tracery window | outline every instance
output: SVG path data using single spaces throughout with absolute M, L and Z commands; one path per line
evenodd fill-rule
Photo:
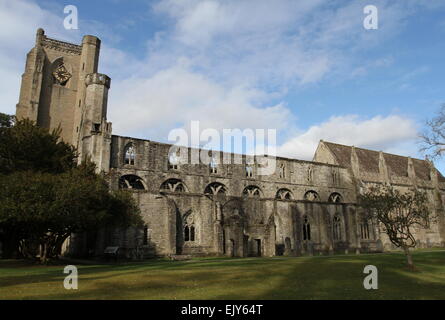
M 289 190 L 284 188 L 279 190 L 278 191 L 276 195 L 276 199 L 283 200 L 292 200 L 293 198 L 292 192 Z
M 123 175 L 119 180 L 119 188 L 122 189 L 144 190 L 145 190 L 145 186 L 143 180 L 139 177 L 135 175 Z
M 261 195 L 261 191 L 259 187 L 255 186 L 249 186 L 245 188 L 243 192 L 243 195 L 249 197 L 260 197 Z
M 336 240 L 341 240 L 341 221 L 339 217 L 338 216 L 334 216 L 333 221 L 333 239 Z
M 327 201 L 334 203 L 342 203 L 343 201 L 342 196 L 338 193 L 333 193 L 329 196 L 329 200 Z
M 308 201 L 312 201 L 314 202 L 319 201 L 319 197 L 318 193 L 312 190 L 308 191 L 307 191 L 304 196 L 304 199 Z
M 209 184 L 206 188 L 204 192 L 205 194 L 216 195 L 225 195 L 227 190 L 225 186 L 221 183 L 216 182 Z
M 181 193 L 182 192 L 186 192 L 186 190 L 185 186 L 181 180 L 177 179 L 169 179 L 162 184 L 160 189 L 163 190 L 173 192 L 177 192 Z
M 369 226 L 368 221 L 364 220 L 360 225 L 360 233 L 361 239 L 367 240 L 371 239 L 370 238 Z

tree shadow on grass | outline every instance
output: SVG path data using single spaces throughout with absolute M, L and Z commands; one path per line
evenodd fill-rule
M 418 273 L 405 270 L 405 258 L 403 254 L 357 256 L 352 259 L 344 257 L 335 257 L 323 259 L 314 259 L 306 263 L 295 264 L 287 273 L 282 275 L 282 281 L 264 291 L 260 292 L 252 299 L 281 299 L 285 300 L 292 299 L 323 299 L 346 300 L 373 299 L 445 299 L 445 258 L 443 253 L 432 253 L 424 254 L 415 254 L 415 260 L 419 269 Z M 363 281 L 367 274 L 362 273 L 365 265 L 375 265 L 378 269 L 378 290 L 366 290 L 363 285 Z M 220 299 L 242 298 L 230 295 L 222 295 Z M 255 282 L 250 285 L 255 286 Z

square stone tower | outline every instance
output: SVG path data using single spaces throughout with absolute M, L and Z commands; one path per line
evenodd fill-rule
M 101 42 L 98 38 L 90 35 L 84 36 L 81 45 L 72 44 L 46 37 L 43 29 L 37 29 L 35 45 L 27 55 L 26 66 L 22 79 L 19 102 L 16 109 L 16 115 L 18 119 L 28 118 L 40 126 L 52 130 L 60 126 L 62 139 L 76 147 L 80 155 L 79 161 L 88 156 L 97 164 L 99 170 L 108 171 L 111 137 L 111 123 L 106 122 L 108 93 L 110 85 L 110 77 L 97 73 L 99 60 L 100 46 Z

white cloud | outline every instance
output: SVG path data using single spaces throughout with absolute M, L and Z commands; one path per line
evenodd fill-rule
M 283 145 L 278 148 L 278 154 L 289 157 L 311 160 L 313 156 L 319 141 L 323 140 L 336 143 L 391 152 L 395 150 L 403 154 L 415 152 L 412 148 L 400 148 L 401 145 L 407 146 L 407 142 L 411 147 L 413 141 L 416 137 L 417 128 L 413 120 L 399 115 L 392 115 L 385 117 L 379 116 L 369 119 L 361 119 L 356 115 L 348 115 L 344 116 L 333 116 L 329 120 L 318 125 L 311 126 L 308 130 L 287 141 Z
M 285 93 L 295 88 L 319 82 L 327 77 L 338 78 L 365 75 L 371 67 L 384 67 L 394 62 L 392 58 L 384 57 L 379 60 L 363 62 L 363 51 L 394 35 L 419 6 L 427 6 L 417 1 L 406 1 L 401 4 L 386 0 L 374 0 L 380 12 L 381 28 L 374 32 L 365 32 L 362 26 L 364 1 L 344 2 L 277 0 L 272 6 L 269 0 L 242 1 L 192 0 L 160 0 L 154 6 L 154 12 L 169 19 L 168 27 L 159 31 L 152 39 L 147 39 L 148 47 L 145 58 L 137 59 L 129 52 L 117 47 L 120 39 L 110 28 L 94 21 L 80 21 L 81 31 L 69 33 L 62 28 L 62 10 L 57 14 L 43 9 L 32 0 L 0 1 L 0 40 L 5 45 L 0 48 L 0 92 L 3 104 L 0 111 L 12 113 L 19 94 L 20 75 L 23 71 L 25 54 L 32 46 L 36 29 L 42 26 L 50 37 L 79 42 L 81 34 L 90 33 L 105 36 L 101 58 L 100 72 L 108 73 L 113 78 L 109 102 L 109 120 L 114 122 L 114 133 L 161 140 L 165 140 L 170 129 L 187 126 L 190 120 L 200 120 L 203 128 L 278 128 L 284 136 L 299 130 L 294 121 L 299 110 L 291 112 L 290 107 L 283 102 Z M 281 146 L 280 152 L 293 157 L 311 158 L 319 139 L 378 148 L 393 148 L 397 142 L 403 145 L 416 133 L 412 120 L 398 116 L 378 117 L 363 121 L 355 116 L 338 116 L 299 134 Z M 430 1 L 428 6 L 440 6 L 440 1 Z
M 260 108 L 255 106 L 256 102 L 261 102 L 264 98 L 263 92 L 242 86 L 234 87 L 225 87 L 207 78 L 201 74 L 190 71 L 183 59 L 170 69 L 163 70 L 148 78 L 133 78 L 125 80 L 115 86 L 120 88 L 119 92 L 111 92 L 109 118 L 114 120 L 114 129 L 116 133 L 125 133 L 165 140 L 170 130 L 177 127 L 188 126 L 190 121 L 199 120 L 202 129 L 209 128 L 220 130 L 226 128 L 277 128 L 289 126 L 293 117 L 290 111 L 281 104 Z

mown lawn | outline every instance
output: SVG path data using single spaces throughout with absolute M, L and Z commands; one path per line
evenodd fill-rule
M 400 253 L 322 257 L 298 257 L 254 258 L 238 259 L 206 258 L 180 262 L 176 261 L 156 260 L 140 263 L 112 265 L 78 265 L 79 275 L 79 290 L 66 290 L 63 286 L 64 276 L 63 271 L 64 265 L 56 266 L 36 266 L 23 261 L 0 260 L 0 299 L 201 299 L 445 299 L 445 250 L 419 251 L 414 253 L 414 261 L 418 270 L 412 273 L 406 269 L 404 256 Z M 363 268 L 369 264 L 375 265 L 379 271 L 379 290 L 364 290 L 363 285 Z

